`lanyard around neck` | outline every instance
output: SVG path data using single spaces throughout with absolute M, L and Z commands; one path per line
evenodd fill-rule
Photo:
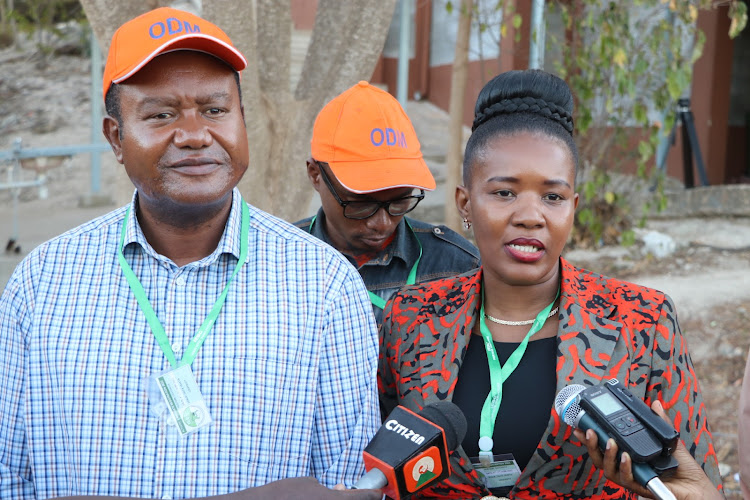
M 543 327 L 559 295 L 559 287 L 554 300 L 537 315 L 530 329 L 524 339 L 509 357 L 505 364 L 501 366 L 497 354 L 492 336 L 485 321 L 484 290 L 484 285 L 482 291 L 482 301 L 479 320 L 481 332 L 486 350 L 490 374 L 490 391 L 481 410 L 479 447 L 481 456 L 492 455 L 494 429 L 502 398 L 502 385 L 518 366 L 526 350 L 529 339 Z
M 422 256 L 422 246 L 419 240 L 408 221 L 405 218 L 404 221 L 409 228 L 410 232 L 414 237 L 419 247 L 419 255 L 411 269 L 404 285 L 412 285 L 416 283 L 417 270 Z M 372 306 L 373 305 L 381 310 L 385 308 L 386 300 L 369 290 L 368 292 Z M 313 216 L 307 232 L 311 232 L 317 216 Z
M 227 296 L 230 284 L 246 260 L 248 251 L 249 217 L 249 210 L 246 204 L 240 197 L 241 213 L 240 256 L 234 271 L 210 312 L 189 343 L 179 365 L 188 365 L 192 363 L 207 337 L 218 316 Z M 176 358 L 164 329 L 149 301 L 146 293 L 142 285 L 130 267 L 123 254 L 123 249 L 130 209 L 128 206 L 122 225 L 120 243 L 118 247 L 118 259 L 123 272 L 136 299 L 151 328 L 153 334 L 166 357 L 172 367 L 178 367 Z

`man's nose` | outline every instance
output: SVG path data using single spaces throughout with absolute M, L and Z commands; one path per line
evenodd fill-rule
M 377 212 L 367 219 L 366 220 L 366 224 L 369 229 L 380 232 L 384 232 L 390 229 L 390 228 L 394 223 L 393 217 L 387 211 L 385 207 L 380 207 Z
M 199 113 L 186 113 L 177 123 L 177 128 L 174 135 L 174 143 L 177 147 L 182 148 L 199 149 L 210 146 L 213 142 L 213 138 L 206 123 L 202 119 Z

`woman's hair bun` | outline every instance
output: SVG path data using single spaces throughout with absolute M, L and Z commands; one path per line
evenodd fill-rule
M 475 117 L 472 127 L 472 131 L 484 123 L 497 116 L 518 113 L 527 113 L 540 115 L 560 124 L 566 131 L 572 135 L 573 129 L 573 98 L 568 86 L 563 80 L 556 76 L 540 70 L 515 70 L 499 74 L 487 83 L 480 92 L 475 107 Z

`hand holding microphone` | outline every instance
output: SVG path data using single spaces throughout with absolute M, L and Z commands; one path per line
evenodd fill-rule
M 662 481 L 677 500 L 707 500 L 712 499 L 723 500 L 723 495 L 719 492 L 699 465 L 688 451 L 683 442 L 679 441 L 673 454 L 679 463 L 674 475 Z M 597 444 L 598 440 L 594 433 L 577 429 L 573 431 L 577 437 L 586 446 L 595 466 L 603 470 L 607 478 L 631 490 L 644 497 L 653 498 L 652 494 L 638 483 L 633 476 L 633 461 L 627 453 L 623 453 L 621 461 L 617 460 L 618 448 L 616 442 L 602 454 Z M 663 420 L 671 425 L 671 422 L 659 402 L 655 401 L 651 407 Z
M 634 396 L 615 379 L 600 387 L 587 387 L 575 384 L 563 388 L 558 394 L 555 401 L 555 409 L 567 424 L 576 428 L 573 433 L 586 446 L 595 466 L 603 470 L 608 479 L 643 496 L 660 500 L 692 500 L 714 498 L 723 498 L 681 442 L 677 433 L 659 403 L 655 402 L 651 409 L 642 401 Z M 659 474 L 663 474 L 666 484 L 660 479 Z

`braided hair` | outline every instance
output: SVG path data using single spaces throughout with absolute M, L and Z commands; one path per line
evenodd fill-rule
M 578 151 L 573 136 L 573 97 L 567 84 L 558 77 L 540 70 L 515 70 L 499 74 L 489 81 L 480 92 L 475 107 L 475 116 L 470 137 L 466 146 L 463 165 L 463 183 L 468 186 L 471 176 L 471 169 L 475 161 L 481 158 L 489 141 L 497 136 L 510 136 L 520 132 L 540 133 L 562 142 L 568 147 L 576 169 L 578 164 Z

